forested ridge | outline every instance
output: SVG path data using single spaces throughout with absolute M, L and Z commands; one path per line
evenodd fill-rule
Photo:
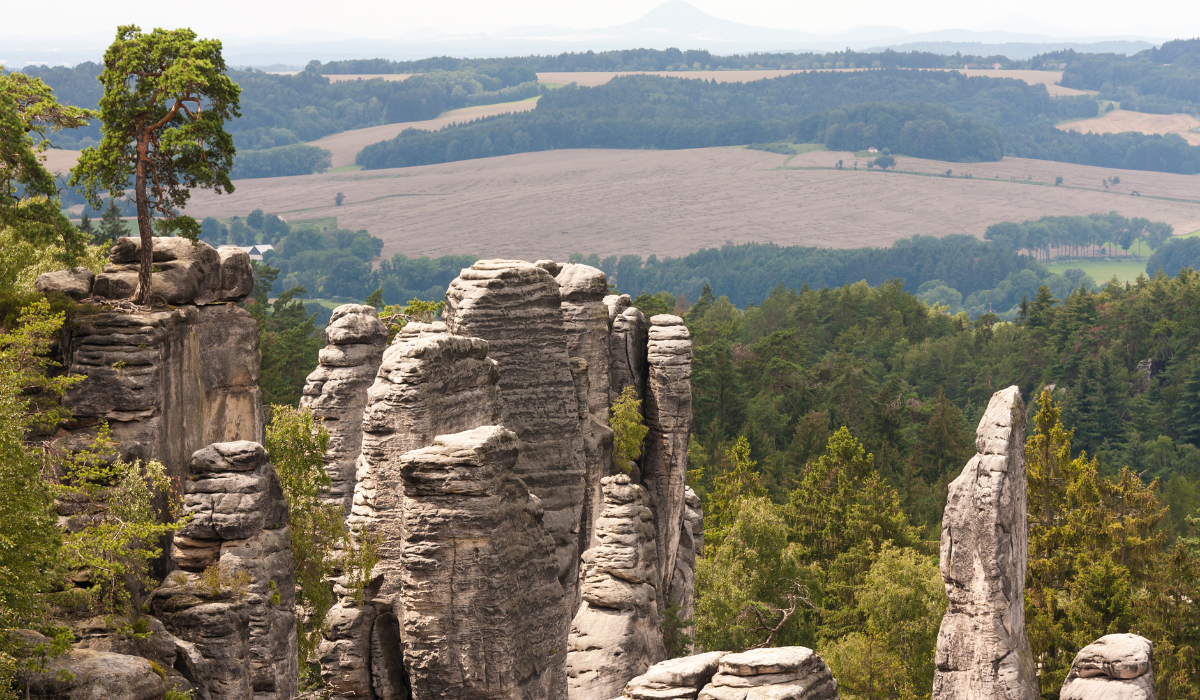
M 1054 699 L 1076 651 L 1102 634 L 1135 630 L 1153 640 L 1159 690 L 1173 698 L 1200 697 L 1200 617 L 1186 601 L 1200 594 L 1200 541 L 1195 530 L 1200 500 L 1200 318 L 1196 318 L 1200 274 L 1187 271 L 1089 290 L 1079 287 L 1059 299 L 1043 286 L 1012 322 L 937 313 L 898 283 L 774 290 L 762 304 L 742 310 L 707 289 L 685 315 L 694 341 L 694 429 L 689 455 L 689 481 L 706 502 L 705 556 L 698 571 L 697 637 L 706 648 L 740 648 L 764 641 L 768 628 L 783 622 L 772 643 L 812 645 L 827 658 L 846 691 L 864 697 L 926 696 L 932 680 L 934 644 L 945 603 L 937 568 L 936 536 L 948 485 L 975 452 L 974 428 L 993 392 L 1016 383 L 1029 404 L 1029 438 L 1050 447 L 1025 452 L 1031 487 L 1030 573 L 1026 586 L 1026 613 L 1044 697 Z M 1049 530 L 1040 527 L 1047 512 L 1059 514 Z M 1046 463 L 1041 454 L 1066 455 Z

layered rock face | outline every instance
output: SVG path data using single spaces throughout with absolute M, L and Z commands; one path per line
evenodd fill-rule
M 1061 700 L 1152 700 L 1156 697 L 1153 669 L 1153 644 L 1147 639 L 1134 634 L 1114 634 L 1104 636 L 1080 650 L 1075 658 L 1059 695 Z
M 644 396 L 646 376 L 648 322 L 641 311 L 631 306 L 630 295 L 609 295 L 602 300 L 608 310 L 610 331 L 609 342 L 610 366 L 610 405 L 616 401 L 626 386 L 634 386 L 640 399 Z
M 619 474 L 602 479 L 604 506 L 595 523 L 598 544 L 584 553 L 582 559 L 582 605 L 572 620 L 567 663 L 568 697 L 580 700 L 610 698 L 620 693 L 627 680 L 644 672 L 651 665 L 664 657 L 656 590 L 659 574 L 652 512 L 648 505 L 648 496 L 641 486 L 631 483 L 627 475 Z
M 812 650 L 804 647 L 780 647 L 752 650 L 737 654 L 729 654 L 720 658 L 718 672 L 697 696 L 701 700 L 830 700 L 838 697 L 836 682 L 824 661 Z
M 325 456 L 325 469 L 332 482 L 326 494 L 327 501 L 340 503 L 349 514 L 354 492 L 356 467 L 362 444 L 362 419 L 367 401 L 367 390 L 374 382 L 386 346 L 387 330 L 379 320 L 374 307 L 352 304 L 335 308 L 325 332 L 329 344 L 319 352 L 319 365 L 308 377 L 300 403 L 301 408 L 310 408 L 323 422 L 331 437 Z
M 435 698 L 565 698 L 567 623 L 554 543 L 543 526 L 541 503 L 516 476 L 518 437 L 502 427 L 488 426 L 435 438 L 432 446 L 407 453 L 402 458 L 404 540 L 402 605 L 406 664 L 416 699 Z
M 133 313 L 105 311 L 83 312 L 65 350 L 65 364 L 71 373 L 88 377 L 65 396 L 62 404 L 72 412 L 73 422 L 66 426 L 75 436 L 65 441 L 68 448 L 74 439 L 86 438 L 102 420 L 107 422 L 126 459 L 160 460 L 172 476 L 184 477 L 192 453 L 210 443 L 238 440 L 262 441 L 263 415 L 258 379 L 260 359 L 257 326 L 249 314 L 239 307 L 224 304 L 215 306 L 182 305 L 176 308 Z
M 642 463 L 642 479 L 654 496 L 656 506 L 655 519 L 658 553 L 662 577 L 658 588 L 661 596 L 667 592 L 672 583 L 681 538 L 691 539 L 690 532 L 684 533 L 685 489 L 687 450 L 692 417 L 691 394 L 691 371 L 692 349 L 689 332 L 680 317 L 671 315 L 652 316 L 647 349 L 649 373 L 644 409 L 648 430 Z
M 585 458 L 574 382 L 570 370 L 559 285 L 546 269 L 522 261 L 484 260 L 465 270 L 449 285 L 443 317 L 452 334 L 481 338 L 490 344 L 489 356 L 500 364 L 501 425 L 517 434 L 522 444 L 514 472 L 542 502 L 545 512 L 545 525 L 556 543 L 559 578 L 571 599 L 576 598 L 580 535 L 579 529 L 585 497 Z
M 286 504 L 279 478 L 261 445 L 247 441 L 213 444 L 193 454 L 190 478 L 183 483 L 184 510 L 192 519 L 173 537 L 173 558 L 179 569 L 153 594 L 150 606 L 169 631 L 192 646 L 184 661 L 184 674 L 204 698 L 249 698 L 251 689 L 256 700 L 290 700 L 297 692 L 298 680 L 294 569 Z M 212 579 L 202 575 L 216 565 L 219 581 L 231 589 L 205 591 Z
M 994 394 L 977 429 L 977 454 L 950 485 L 941 534 L 940 568 L 950 602 L 938 635 L 933 693 L 934 700 L 967 699 L 1035 700 L 1039 695 L 1036 670 L 1025 628 L 1023 592 L 1027 561 L 1027 498 L 1024 449 L 1025 406 L 1015 385 Z
M 690 700 L 694 700 L 702 689 L 709 684 L 718 671 L 720 662 L 730 652 L 716 651 L 662 661 L 649 668 L 645 673 L 630 680 L 619 697 L 641 700 L 659 700 L 664 698 Z
M 376 573 L 384 575 L 380 596 L 390 598 L 399 592 L 403 554 L 403 481 L 401 477 L 401 455 L 432 444 L 436 436 L 500 423 L 500 406 L 497 363 L 489 357 L 489 344 L 481 339 L 451 334 L 444 323 L 426 324 L 412 323 L 405 326 L 386 350 L 374 383 L 369 390 L 362 421 L 362 454 L 358 468 L 351 522 L 357 528 L 364 527 L 382 536 Z

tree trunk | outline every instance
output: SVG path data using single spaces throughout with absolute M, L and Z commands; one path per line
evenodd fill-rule
M 141 246 L 141 257 L 137 288 L 133 300 L 135 304 L 144 305 L 148 302 L 152 288 L 153 237 L 147 191 L 147 175 L 146 170 L 149 133 L 138 133 L 137 159 L 135 182 L 135 199 Z

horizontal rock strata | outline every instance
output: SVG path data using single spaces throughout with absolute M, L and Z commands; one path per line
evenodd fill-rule
M 546 699 L 566 697 L 565 657 L 567 640 L 564 591 L 558 580 L 553 540 L 543 527 L 540 503 L 514 474 L 518 456 L 518 436 L 504 428 L 489 426 L 451 435 L 438 436 L 430 447 L 410 452 L 402 457 L 404 535 L 402 607 L 406 664 L 416 700 L 430 698 L 483 699 L 487 698 Z
M 838 697 L 837 684 L 826 664 L 813 650 L 803 647 L 778 647 L 752 650 L 742 653 L 725 655 L 720 659 L 718 671 L 698 695 L 699 700 L 830 700 Z
M 648 498 L 642 486 L 630 483 L 628 475 L 620 474 L 602 479 L 604 506 L 595 523 L 597 544 L 582 555 L 582 604 L 572 622 L 567 654 L 568 696 L 574 699 L 609 698 L 619 694 L 628 680 L 645 672 L 648 667 L 665 656 L 659 624 L 655 587 L 659 578 L 652 512 L 647 506 Z
M 298 679 L 294 568 L 286 504 L 279 478 L 260 444 L 243 441 L 211 445 L 193 454 L 190 477 L 183 484 L 184 511 L 192 518 L 174 537 L 172 553 L 180 572 L 168 576 L 166 585 L 155 592 L 153 605 L 170 632 L 198 647 L 198 669 L 189 680 L 214 697 L 238 697 L 243 680 L 252 687 L 256 697 L 291 700 L 297 692 Z M 229 601 L 211 602 L 205 599 L 217 595 L 216 591 L 200 596 L 195 592 L 206 585 L 204 571 L 216 566 L 222 583 L 232 590 Z M 239 573 L 247 578 L 238 584 Z
M 698 697 L 700 691 L 707 686 L 718 671 L 720 662 L 730 652 L 716 651 L 666 660 L 658 663 L 648 669 L 645 673 L 630 680 L 625 687 L 621 697 L 637 700 L 657 700 L 670 699 L 693 700 Z
M 1059 695 L 1060 700 L 1153 700 L 1155 696 L 1155 686 L 1153 669 L 1153 645 L 1148 639 L 1134 634 L 1105 635 L 1083 648 L 1076 656 Z
M 630 295 L 609 295 L 602 300 L 608 309 L 610 329 L 609 344 L 610 366 L 610 405 L 618 399 L 626 386 L 634 386 L 640 400 L 644 396 L 646 376 L 648 322 L 641 311 L 631 306 Z
M 309 408 L 321 420 L 331 436 L 325 456 L 325 470 L 332 481 L 324 497 L 343 506 L 348 514 L 352 503 L 357 463 L 362 443 L 362 419 L 368 396 L 368 390 L 375 380 L 386 344 L 387 330 L 379 320 L 374 307 L 347 303 L 334 309 L 325 333 L 330 343 L 319 352 L 319 365 L 308 377 L 300 403 L 301 408 Z
M 443 318 L 453 334 L 482 338 L 490 344 L 489 356 L 499 363 L 501 423 L 520 437 L 521 449 L 514 472 L 543 503 L 546 526 L 555 542 L 560 580 L 572 600 L 578 588 L 579 528 L 585 496 L 585 462 L 578 403 L 570 370 L 559 285 L 547 270 L 522 261 L 486 260 L 475 263 L 449 284 Z
M 976 431 L 977 454 L 950 485 L 941 533 L 940 568 L 950 602 L 938 634 L 933 700 L 974 699 L 1034 700 L 1040 696 L 1034 661 L 1025 629 L 1023 592 L 1027 561 L 1027 493 L 1024 450 L 1025 405 L 1016 386 L 994 393 Z

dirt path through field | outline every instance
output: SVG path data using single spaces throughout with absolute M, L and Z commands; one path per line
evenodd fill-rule
M 1191 144 L 1200 146 L 1200 120 L 1193 116 L 1185 114 L 1151 114 L 1125 110 L 1114 110 L 1098 118 L 1063 123 L 1058 125 L 1059 130 L 1086 133 L 1109 133 L 1138 132 L 1146 134 L 1162 134 L 1177 133 Z
M 513 102 L 470 107 L 446 112 L 431 120 L 397 123 L 364 128 L 342 132 L 324 137 L 307 144 L 331 150 L 332 155 L 332 167 L 337 168 L 354 164 L 356 154 L 368 145 L 393 138 L 406 129 L 411 128 L 430 131 L 435 131 L 452 124 L 463 123 L 485 117 L 532 110 L 536 105 L 536 99 Z
M 399 252 L 410 256 L 473 253 L 483 256 L 565 259 L 570 252 L 675 256 L 733 241 L 844 248 L 885 245 L 912 235 L 982 234 L 991 223 L 1053 215 L 1115 211 L 1170 223 L 1180 232 L 1200 229 L 1200 176 L 1125 171 L 1018 159 L 971 165 L 901 158 L 899 167 L 912 173 L 871 170 L 852 170 L 853 153 L 816 153 L 797 156 L 783 169 L 785 156 L 735 147 L 671 151 L 621 150 L 561 150 L 409 168 L 239 181 L 233 196 L 197 192 L 187 213 L 197 216 L 243 216 L 256 207 L 295 220 L 336 216 L 340 227 L 367 230 L 385 241 L 384 256 Z M 1101 180 L 1117 174 L 1122 180 L 1121 191 L 1104 191 Z M 345 205 L 333 206 L 336 192 L 346 193 Z M 943 177 L 946 169 L 973 177 Z M 1064 176 L 1065 186 L 1052 186 L 1055 176 Z M 848 169 L 832 168 L 840 158 Z M 1133 187 L 1145 196 L 1130 196 Z

